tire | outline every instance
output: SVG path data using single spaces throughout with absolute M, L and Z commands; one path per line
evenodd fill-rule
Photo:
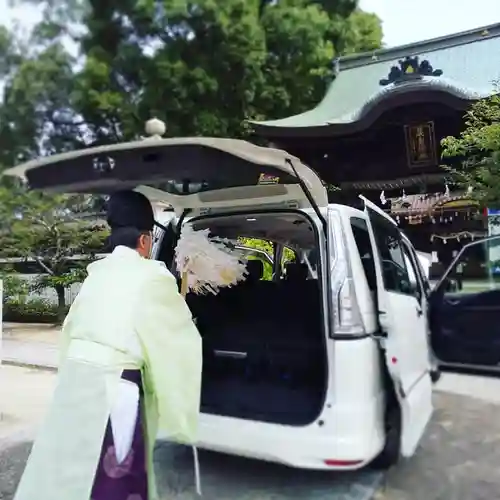
M 440 380 L 442 373 L 440 369 L 436 367 L 435 367 L 430 371 L 430 375 L 432 383 L 435 384 Z
M 397 402 L 393 402 L 387 410 L 386 412 L 385 425 L 385 430 L 386 434 L 384 447 L 378 456 L 371 462 L 371 467 L 376 470 L 388 470 L 399 462 L 400 457 L 401 437 L 401 411 Z

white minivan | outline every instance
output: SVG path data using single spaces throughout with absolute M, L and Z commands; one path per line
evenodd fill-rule
M 204 360 L 199 447 L 309 469 L 355 470 L 371 463 L 384 468 L 414 454 L 432 414 L 431 361 L 427 307 L 428 286 L 415 249 L 390 217 L 364 198 L 364 210 L 329 203 L 325 187 L 314 171 L 284 151 L 260 147 L 241 140 L 206 138 L 155 139 L 98 147 L 42 158 L 9 170 L 7 174 L 23 178 L 31 188 L 59 192 L 106 194 L 119 189 L 134 188 L 148 195 L 151 200 L 170 204 L 176 212 L 159 212 L 154 258 L 164 261 L 173 272 L 173 253 L 183 223 L 236 241 L 240 237 L 260 238 L 273 243 L 275 263 L 285 248 L 296 256 L 283 273 L 278 267 L 270 280 L 262 280 L 262 269 L 258 261 L 249 261 L 247 280 L 214 296 L 190 296 L 186 297 L 203 339 Z

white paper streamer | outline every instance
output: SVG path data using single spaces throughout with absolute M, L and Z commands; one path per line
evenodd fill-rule
M 230 250 L 231 241 L 223 238 L 211 237 L 209 229 L 195 231 L 189 223 L 183 226 L 175 252 L 175 257 L 177 268 L 183 279 L 184 293 L 191 291 L 197 294 L 203 294 L 210 293 L 217 294 L 220 288 L 232 286 L 245 279 L 247 274 L 246 267 L 246 261 L 244 255 L 236 249 Z

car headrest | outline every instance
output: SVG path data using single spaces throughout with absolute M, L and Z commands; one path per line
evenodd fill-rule
M 262 261 L 256 259 L 252 259 L 247 261 L 246 267 L 248 274 L 245 281 L 248 282 L 255 282 L 261 280 L 264 274 L 264 265 Z
M 302 281 L 306 280 L 308 276 L 308 269 L 306 264 L 298 263 L 288 263 L 285 268 L 286 272 L 286 280 Z

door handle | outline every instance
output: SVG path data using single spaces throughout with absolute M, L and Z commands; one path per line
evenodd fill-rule
M 416 308 L 417 316 L 419 317 L 423 315 L 423 310 L 419 307 Z

